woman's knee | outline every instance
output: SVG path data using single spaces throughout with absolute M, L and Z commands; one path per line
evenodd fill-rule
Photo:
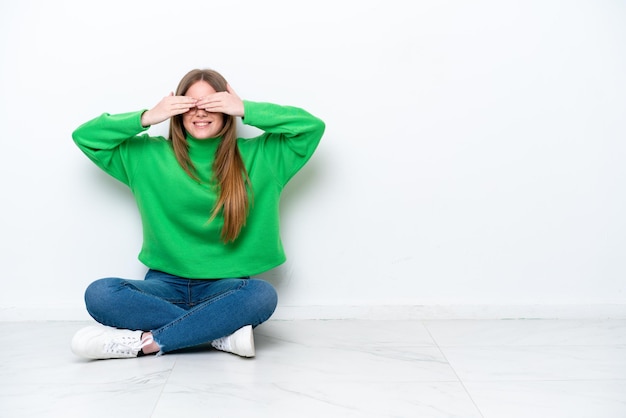
M 87 310 L 94 317 L 99 316 L 98 313 L 108 311 L 111 307 L 114 293 L 122 286 L 123 279 L 113 278 L 105 278 L 94 281 L 90 284 L 85 291 L 85 302 Z
M 249 281 L 255 296 L 256 306 L 266 313 L 267 317 L 271 316 L 277 307 L 278 297 L 276 290 L 269 282 L 259 279 L 249 279 Z

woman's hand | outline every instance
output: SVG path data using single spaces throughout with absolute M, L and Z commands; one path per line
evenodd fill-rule
M 142 114 L 141 119 L 141 123 L 143 127 L 146 127 L 160 123 L 176 115 L 182 114 L 188 111 L 197 105 L 197 100 L 193 98 L 184 96 L 174 96 L 173 92 L 164 97 L 156 106 Z
M 195 105 L 200 109 L 206 110 L 207 112 L 222 113 L 234 116 L 244 117 L 244 107 L 242 99 L 237 95 L 230 85 L 227 85 L 227 92 L 219 92 L 200 98 Z

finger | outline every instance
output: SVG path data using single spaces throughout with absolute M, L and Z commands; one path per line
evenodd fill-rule
M 225 101 L 221 99 L 209 99 L 203 103 L 199 103 L 196 105 L 200 108 L 203 108 L 209 110 L 221 110 L 228 106 L 228 102 Z
M 180 98 L 176 97 L 175 100 L 172 101 L 167 105 L 169 109 L 186 111 L 196 106 L 196 101 L 192 99 L 186 98 Z
M 177 102 L 184 103 L 197 103 L 198 101 L 198 99 L 188 96 L 176 96 Z
M 194 105 L 186 104 L 178 104 L 180 105 L 175 105 L 171 107 L 171 109 L 176 111 L 179 110 L 184 111 L 182 112 L 187 111 L 195 107 Z
M 210 103 L 216 103 L 220 101 L 224 92 L 218 92 L 199 98 L 197 102 L 198 105 L 202 105 Z

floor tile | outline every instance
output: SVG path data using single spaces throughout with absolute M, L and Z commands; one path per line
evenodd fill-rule
M 296 344 L 301 344 L 311 347 L 318 347 L 339 348 L 347 346 L 354 350 L 361 346 L 365 351 L 372 347 L 391 346 L 435 347 L 436 345 L 427 329 L 421 321 L 394 321 L 350 320 L 303 320 L 299 321 L 269 321 L 256 329 L 254 334 L 267 335 L 276 340 L 285 341 Z
M 622 418 L 626 416 L 626 320 L 531 320 L 377 321 L 331 320 L 327 321 L 270 321 L 255 329 L 257 358 L 245 359 L 204 346 L 178 353 L 127 360 L 86 361 L 73 356 L 69 347 L 73 334 L 87 323 L 75 322 L 38 322 L 0 323 L 0 417 L 104 417 L 163 418 L 175 416 L 297 417 L 464 417 L 468 418 L 565 417 Z
M 429 321 L 424 324 L 439 346 L 499 346 L 504 345 L 515 346 L 540 345 L 562 346 L 581 345 L 601 346 L 612 345 L 626 345 L 626 320 L 475 320 L 443 320 L 439 321 Z
M 474 382 L 465 383 L 466 387 L 483 414 L 484 418 L 521 418 L 538 417 L 561 418 L 621 418 L 626 417 L 626 380 L 586 381 L 520 381 Z
M 170 378 L 170 382 L 178 383 L 199 369 L 211 371 L 211 376 L 219 376 L 222 381 L 238 383 L 265 383 L 277 381 L 293 380 L 295 376 L 306 376 L 307 381 L 327 381 L 331 379 L 337 381 L 371 380 L 384 381 L 458 381 L 457 377 L 439 350 L 435 347 L 376 345 L 368 347 L 358 343 L 353 345 L 345 344 L 339 346 L 332 342 L 328 342 L 332 337 L 326 338 L 326 346 L 309 346 L 301 342 L 296 343 L 272 336 L 268 330 L 255 336 L 257 354 L 255 360 L 245 359 L 219 352 L 206 352 L 188 353 L 179 356 L 176 367 Z
M 588 380 L 621 379 L 626 378 L 626 346 L 589 347 L 585 346 L 537 346 L 515 347 L 510 346 L 476 347 L 456 347 L 442 347 L 442 350 L 450 364 L 462 381 L 531 380 Z
M 168 418 L 174 416 L 180 409 L 180 405 L 187 405 L 186 412 L 192 415 L 207 414 L 207 416 L 235 416 L 239 418 L 288 417 L 317 418 L 321 417 L 354 418 L 414 417 L 447 418 L 480 418 L 480 414 L 459 382 L 365 382 L 361 381 L 339 382 L 333 380 L 309 382 L 305 379 L 295 379 L 285 382 L 239 384 L 235 383 L 222 383 L 216 380 L 200 385 L 191 383 L 168 385 L 154 413 L 153 418 Z

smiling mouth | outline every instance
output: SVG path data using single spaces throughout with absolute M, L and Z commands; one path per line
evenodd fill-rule
M 206 127 L 210 125 L 210 122 L 194 122 L 194 125 L 197 127 L 201 128 Z

